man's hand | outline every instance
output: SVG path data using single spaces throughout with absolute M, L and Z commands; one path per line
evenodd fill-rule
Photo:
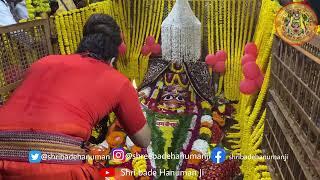
M 134 135 L 130 136 L 130 138 L 133 142 L 136 145 L 140 147 L 145 148 L 149 146 L 151 139 L 151 132 L 150 128 L 146 122 L 146 125 L 140 130 L 136 133 Z

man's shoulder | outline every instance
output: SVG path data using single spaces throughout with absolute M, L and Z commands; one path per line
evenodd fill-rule
M 109 68 L 111 69 L 105 71 L 105 74 L 106 80 L 111 79 L 118 84 L 122 86 L 128 83 L 130 83 L 130 80 L 123 74 L 117 70 L 113 68 Z

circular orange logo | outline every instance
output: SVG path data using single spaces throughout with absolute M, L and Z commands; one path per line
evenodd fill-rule
M 307 5 L 303 3 L 291 3 L 280 9 L 276 16 L 275 20 L 276 32 L 283 40 L 292 45 L 301 45 L 309 41 L 316 35 L 317 31 L 317 17 L 313 10 Z

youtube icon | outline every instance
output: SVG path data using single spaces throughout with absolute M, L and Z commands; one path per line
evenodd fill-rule
M 101 176 L 106 177 L 114 177 L 115 175 L 115 168 L 104 168 L 99 171 L 99 172 Z

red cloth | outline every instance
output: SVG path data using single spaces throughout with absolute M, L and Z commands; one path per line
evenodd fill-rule
M 88 140 L 91 134 L 91 130 L 96 123 L 107 114 L 114 111 L 124 129 L 131 135 L 140 130 L 147 123 L 141 110 L 136 90 L 132 86 L 130 81 L 123 75 L 107 64 L 89 57 L 83 57 L 80 55 L 69 55 L 65 56 L 55 55 L 50 55 L 38 61 L 31 66 L 22 84 L 18 87 L 4 106 L 0 108 L 0 130 L 30 130 L 61 133 Z M 18 162 L 10 162 L 0 160 L 0 174 L 10 173 L 12 169 L 17 168 L 26 173 L 39 172 L 31 170 L 40 165 L 31 165 Z M 58 165 L 52 165 L 40 164 L 41 168 L 49 168 L 52 172 L 61 170 L 66 166 Z M 80 167 L 86 169 L 86 173 L 90 174 L 86 164 Z M 69 166 L 82 172 L 77 166 Z M 30 168 L 30 171 L 23 168 L 25 167 Z

